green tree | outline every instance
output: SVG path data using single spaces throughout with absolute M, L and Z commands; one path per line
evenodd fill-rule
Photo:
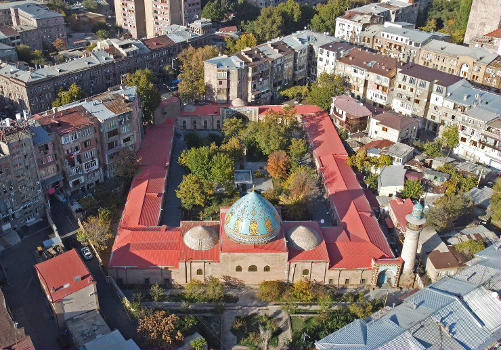
M 237 117 L 232 117 L 224 120 L 222 129 L 224 136 L 224 140 L 225 142 L 234 137 L 238 137 L 244 128 L 244 124 L 242 119 Z
M 434 17 L 433 19 L 430 19 L 427 21 L 425 26 L 419 27 L 419 29 L 430 32 L 435 32 L 437 29 L 437 21 Z
M 351 7 L 349 0 L 330 0 L 325 4 L 318 4 L 316 8 L 317 12 L 313 17 L 311 21 L 311 27 L 314 31 L 321 32 L 327 32 L 334 35 L 335 31 L 336 23 L 336 18 L 341 15 L 347 10 Z
M 219 152 L 212 157 L 210 164 L 210 180 L 216 185 L 226 185 L 233 180 L 235 171 L 234 166 L 234 162 L 230 156 L 225 153 Z
M 453 224 L 459 217 L 468 213 L 472 206 L 472 201 L 471 197 L 463 193 L 458 194 L 447 194 L 436 200 L 434 204 L 425 214 L 427 224 L 431 225 L 438 231 L 444 231 L 453 227 Z
M 477 186 L 478 178 L 474 176 L 470 176 L 464 175 L 460 173 L 450 164 L 445 164 L 437 170 L 450 174 L 450 178 L 445 182 L 446 190 L 446 194 L 456 194 L 462 192 L 468 192 L 473 188 Z
M 264 281 L 260 283 L 257 295 L 259 299 L 270 302 L 279 301 L 283 296 L 286 291 L 287 287 L 286 283 L 282 281 L 278 280 L 271 280 L 269 281 Z
M 374 192 L 376 192 L 378 189 L 378 175 L 376 174 L 371 173 L 366 176 L 365 175 L 364 182 L 369 189 Z
M 69 3 L 63 0 L 49 0 L 47 4 L 47 7 L 53 11 L 57 12 L 65 16 L 70 15 L 71 11 Z
M 82 3 L 82 5 L 86 10 L 91 11 L 96 11 L 99 9 L 99 5 L 97 1 L 95 0 L 83 0 Z
M 156 302 L 161 301 L 164 295 L 164 291 L 163 288 L 161 288 L 157 282 L 150 287 L 149 293 L 152 299 Z
M 294 127 L 294 111 L 286 111 L 282 113 L 268 112 L 263 121 L 259 122 L 250 122 L 246 131 L 250 134 L 250 136 L 256 143 L 263 154 L 269 156 L 273 151 L 280 150 L 286 150 L 289 146 L 292 135 L 292 131 Z
M 305 165 L 300 165 L 294 169 L 288 177 L 284 184 L 284 187 L 289 198 L 289 201 L 302 202 L 304 203 L 305 200 L 309 200 L 315 197 L 319 194 L 318 183 L 318 177 L 315 170 Z
M 208 146 L 202 146 L 204 147 L 193 148 L 183 151 L 180 156 L 178 162 L 182 165 L 188 168 L 196 177 L 200 179 L 207 180 L 211 178 L 211 160 L 216 150 Z
M 31 55 L 30 61 L 31 65 L 47 65 L 48 63 L 47 59 L 46 58 L 41 50 L 34 50 Z
M 443 154 L 440 150 L 439 144 L 436 142 L 426 142 L 423 146 L 424 152 L 429 156 L 433 158 L 439 156 L 443 156 Z
M 211 21 L 218 22 L 222 21 L 225 17 L 226 13 L 226 9 L 223 4 L 223 1 L 219 0 L 211 0 L 206 3 L 202 10 L 201 16 L 204 18 L 210 19 Z
M 132 73 L 128 73 L 126 77 L 127 86 L 136 86 L 140 98 L 143 115 L 143 123 L 149 123 L 153 122 L 153 118 L 154 112 L 161 100 L 159 91 L 154 83 L 155 79 L 154 73 L 149 69 L 140 69 Z
M 308 95 L 309 91 L 308 85 L 296 85 L 298 86 L 293 86 L 288 88 L 281 91 L 280 90 L 280 95 L 281 95 L 289 99 L 293 99 L 297 101 L 301 101 L 305 99 Z
M 329 74 L 324 72 L 319 75 L 316 81 L 312 84 L 310 92 L 307 99 L 308 103 L 316 105 L 328 111 L 331 105 L 333 96 L 337 96 L 343 93 L 346 88 L 344 79 L 340 76 L 333 74 Z
M 407 179 L 404 184 L 404 188 L 400 194 L 401 198 L 410 198 L 416 200 L 418 200 L 422 195 L 424 191 L 424 187 L 421 182 L 421 181 L 413 179 Z
M 312 9 L 307 5 L 301 5 L 293 0 L 288 0 L 276 6 L 272 6 L 262 9 L 260 14 L 255 20 L 244 25 L 244 29 L 248 32 L 253 33 L 259 42 L 267 41 L 280 36 L 287 35 L 300 29 L 304 28 L 312 17 L 313 13 Z
M 491 198 L 490 203 L 490 210 L 492 213 L 492 223 L 498 227 L 501 227 L 501 178 L 498 178 L 493 188 L 494 191 Z
M 31 60 L 32 52 L 31 48 L 27 45 L 21 44 L 16 46 L 16 53 L 17 51 L 18 59 L 21 61 L 28 62 Z
M 203 100 L 208 93 L 204 78 L 204 61 L 218 55 L 219 51 L 217 47 L 209 45 L 195 49 L 191 46 L 183 50 L 178 56 L 178 58 L 181 64 L 181 72 L 178 77 L 182 79 L 178 86 L 178 91 L 180 96 L 184 101 L 191 102 Z
M 243 33 L 240 37 L 239 39 L 234 39 L 230 37 L 225 38 L 226 49 L 226 53 L 230 54 L 241 51 L 242 50 L 246 48 L 251 48 L 257 45 L 257 40 L 253 34 L 251 33 Z
M 85 50 L 91 52 L 89 51 L 93 51 L 93 49 L 97 46 L 97 42 L 93 42 L 89 44 L 85 49 Z
M 313 289 L 313 284 L 310 280 L 302 279 L 295 282 L 294 281 L 292 292 L 291 294 L 294 299 L 298 301 L 305 302 L 309 302 L 313 301 L 315 297 Z
M 308 150 L 308 146 L 305 140 L 303 139 L 299 139 L 293 138 L 290 145 L 289 146 L 289 154 L 292 160 L 296 162 L 296 163 L 303 158 L 306 154 Z
M 471 260 L 474 256 L 474 254 L 478 253 L 486 248 L 484 241 L 481 239 L 476 239 L 472 240 L 468 240 L 455 245 L 456 250 L 459 252 L 464 256 L 466 260 Z
M 98 211 L 98 215 L 94 216 L 90 216 L 82 223 L 82 227 L 77 231 L 77 240 L 82 241 L 88 240 L 97 248 L 104 250 L 106 249 L 112 236 L 110 232 L 111 218 L 111 212 L 109 209 L 99 208 Z
M 103 40 L 109 38 L 109 32 L 105 29 L 99 29 L 96 33 L 96 35 L 99 39 Z
M 204 295 L 208 301 L 222 301 L 224 298 L 224 286 L 222 282 L 217 278 L 213 276 L 210 276 L 205 286 L 205 291 Z
M 83 99 L 86 95 L 84 91 L 75 83 L 74 83 L 69 87 L 70 88 L 66 91 L 61 88 L 58 93 L 56 99 L 53 101 L 52 106 L 55 107 L 63 106 L 72 102 L 77 101 Z
M 205 191 L 204 185 L 201 180 L 193 174 L 183 175 L 183 179 L 176 191 L 176 196 L 181 200 L 181 204 L 184 209 L 191 210 L 195 206 L 199 206 L 201 207 L 205 205 L 207 198 Z
M 243 158 L 244 154 L 244 149 L 243 145 L 240 140 L 236 137 L 232 137 L 225 143 L 224 143 L 220 146 L 220 150 L 225 153 L 232 158 L 234 162 L 238 161 Z
M 446 127 L 446 128 L 443 132 L 441 137 L 439 141 L 442 146 L 448 148 L 449 152 L 453 149 L 458 146 L 459 142 L 459 137 L 458 126 L 454 124 Z
M 202 337 L 200 337 L 190 342 L 190 345 L 193 350 L 206 350 L 207 346 L 207 341 Z

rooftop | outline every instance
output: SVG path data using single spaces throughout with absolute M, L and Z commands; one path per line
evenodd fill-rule
M 398 142 L 384 148 L 383 153 L 389 155 L 393 157 L 404 158 L 410 153 L 414 152 L 414 147 Z
M 349 50 L 356 47 L 355 45 L 347 42 L 332 42 L 320 46 L 320 48 L 329 51 L 333 52 L 337 52 Z
M 58 301 L 65 297 L 82 289 L 95 282 L 91 274 L 75 249 L 73 249 L 45 261 L 35 265 L 35 268 L 39 276 L 41 283 L 45 285 L 48 296 L 52 302 Z
M 393 58 L 376 53 L 370 52 L 366 50 L 359 48 L 353 48 L 348 54 L 338 60 L 341 62 L 348 65 L 353 65 L 365 69 L 370 72 L 392 78 L 396 73 L 397 64 L 397 60 Z
M 488 64 L 494 60 L 498 55 L 483 48 L 476 48 L 468 47 L 452 43 L 434 39 L 424 45 L 423 49 L 438 53 L 442 53 L 448 56 L 453 56 L 458 58 L 461 56 L 467 56 L 471 57 L 475 60 L 483 64 Z
M 11 316 L 9 311 L 6 306 L 4 295 L 0 288 L 0 348 L 4 349 L 21 350 L 34 350 L 35 348 L 32 342 L 30 337 L 25 334 L 24 329 L 15 324 Z
M 76 348 L 80 349 L 87 343 L 99 337 L 110 333 L 111 331 L 98 310 L 92 310 L 73 317 L 66 320 L 66 325 L 71 335 Z
M 431 82 L 435 82 L 439 85 L 447 87 L 461 80 L 461 78 L 455 75 L 450 74 L 443 72 L 427 67 L 413 63 L 408 63 L 404 65 L 399 70 L 398 74 L 403 74 L 417 78 L 426 81 Z
M 393 26 L 388 26 L 381 30 L 381 33 L 386 33 L 400 36 L 408 38 L 412 42 L 421 45 L 427 42 L 433 38 L 437 36 L 435 33 L 425 31 L 417 29 L 404 28 Z
M 134 341 L 133 339 L 126 340 L 120 332 L 120 331 L 116 329 L 110 333 L 103 335 L 98 336 L 97 338 L 91 341 L 84 344 L 82 350 L 100 350 L 109 349 L 132 350 L 141 350 Z
M 6 2 L 0 4 L 0 9 L 15 8 L 23 11 L 27 13 L 31 16 L 36 19 L 40 19 L 58 17 L 62 17 L 63 15 L 59 13 L 50 10 L 46 7 L 33 1 L 14 1 L 12 2 Z
M 333 98 L 333 106 L 344 111 L 349 115 L 347 117 L 351 119 L 356 118 L 367 117 L 372 115 L 372 113 L 365 105 L 365 104 L 348 95 L 340 95 Z
M 94 116 L 90 113 L 81 105 L 79 105 L 55 112 L 49 111 L 45 114 L 38 114 L 33 116 L 33 119 L 37 121 L 50 132 L 56 133 L 60 136 L 82 129 L 92 126 L 94 126 Z
M 209 59 L 205 61 L 207 63 L 216 65 L 218 69 L 229 69 L 236 68 L 236 69 L 245 67 L 245 63 L 243 60 L 236 56 L 230 56 L 222 55 L 224 56 L 219 56 Z
M 393 129 L 401 131 L 413 125 L 418 126 L 419 122 L 418 120 L 412 117 L 402 115 L 398 113 L 391 111 L 384 111 L 383 113 L 374 115 L 371 117 L 380 122 L 380 124 Z
M 404 200 L 400 198 L 395 199 L 390 201 L 390 207 L 395 217 L 397 222 L 393 222 L 396 227 L 399 227 L 402 232 L 406 232 L 406 225 L 407 223 L 406 216 L 411 213 L 413 208 L 414 204 L 412 200 L 408 198 Z
M 175 45 L 175 42 L 172 40 L 166 35 L 161 35 L 163 36 L 158 36 L 153 38 L 147 39 L 142 40 L 144 44 L 148 49 L 153 50 L 168 47 Z
M 383 167 L 378 177 L 378 187 L 393 186 L 403 186 L 404 184 L 406 170 L 403 165 L 399 165 L 395 164 L 397 165 L 392 165 Z
M 399 348 L 414 349 L 480 349 L 487 348 L 499 340 L 501 325 L 501 302 L 499 298 L 501 274 L 501 248 L 496 244 L 477 254 L 471 265 L 452 277 L 445 277 L 404 299 L 403 303 L 393 308 L 387 308 L 385 312 L 373 315 L 372 319 L 355 321 L 315 343 L 316 347 L 321 350 L 354 349 L 395 349 Z
M 485 34 L 485 36 L 487 36 L 497 38 L 501 38 L 501 28 L 499 28 L 489 33 Z

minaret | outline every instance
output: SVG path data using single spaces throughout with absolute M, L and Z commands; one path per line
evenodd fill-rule
M 401 256 L 404 261 L 402 276 L 407 276 L 411 275 L 414 271 L 416 257 L 418 245 L 419 237 L 420 233 L 425 222 L 423 211 L 423 206 L 419 202 L 414 205 L 412 212 L 406 216 L 407 223 L 406 228 L 406 232 L 403 246 Z

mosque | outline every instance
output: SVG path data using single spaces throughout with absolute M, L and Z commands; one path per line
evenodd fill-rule
M 139 154 L 142 170 L 133 181 L 124 210 L 108 266 L 108 273 L 121 284 L 185 284 L 193 280 L 204 280 L 211 276 L 236 279 L 246 284 L 257 284 L 266 280 L 279 280 L 291 282 L 305 279 L 341 287 L 375 287 L 382 284 L 397 286 L 403 263 L 402 259 L 394 256 L 362 189 L 354 173 L 346 163 L 347 154 L 327 113 L 314 106 L 296 106 L 296 113 L 303 123 L 316 164 L 325 186 L 335 225 L 325 226 L 316 221 L 282 221 L 280 210 L 256 192 L 247 193 L 230 207 L 221 207 L 219 221 L 181 221 L 178 227 L 160 226 L 162 212 L 166 209 L 164 205 L 164 193 L 166 186 L 174 128 L 174 122 L 167 121 L 147 131 Z M 258 114 L 265 113 L 267 106 L 259 106 Z M 166 155 L 151 150 L 166 149 Z M 281 106 L 268 106 L 277 110 Z

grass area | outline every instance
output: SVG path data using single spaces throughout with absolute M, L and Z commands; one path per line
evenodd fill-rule
M 292 316 L 291 317 L 291 324 L 292 332 L 299 332 L 306 328 L 306 327 L 310 327 L 313 323 L 315 319 L 314 317 L 313 317 Z

